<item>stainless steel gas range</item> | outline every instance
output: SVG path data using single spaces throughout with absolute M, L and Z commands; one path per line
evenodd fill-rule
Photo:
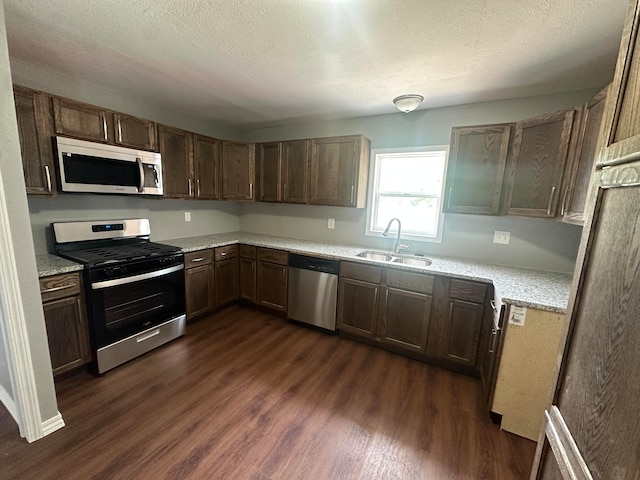
M 96 370 L 100 374 L 183 335 L 185 331 L 184 255 L 179 248 L 150 241 L 150 225 L 148 219 L 129 219 L 125 220 L 52 223 L 56 254 L 84 264 L 83 272 L 91 341 Z

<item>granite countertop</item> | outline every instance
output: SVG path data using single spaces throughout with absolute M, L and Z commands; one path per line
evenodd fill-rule
M 427 267 L 393 264 L 394 268 L 410 271 L 418 271 L 488 283 L 493 284 L 500 299 L 505 303 L 560 313 L 565 313 L 570 292 L 572 275 L 521 268 L 502 266 L 445 257 L 427 256 L 433 263 Z M 226 233 L 161 241 L 164 243 L 180 247 L 185 253 L 202 249 L 240 243 L 256 246 L 286 250 L 292 253 L 312 255 L 325 258 L 388 266 L 388 262 L 365 259 L 355 256 L 360 252 L 373 249 L 360 246 L 314 242 L 281 237 L 240 232 Z
M 427 267 L 396 264 L 392 264 L 394 268 L 410 271 L 418 271 L 488 283 L 492 283 L 499 298 L 505 303 L 560 313 L 565 313 L 571 288 L 571 275 L 522 268 L 510 267 L 445 257 L 427 256 L 433 263 Z M 311 255 L 324 258 L 388 266 L 388 262 L 365 259 L 357 256 L 359 252 L 372 249 L 361 246 L 314 242 L 281 237 L 240 232 L 217 234 L 166 240 L 160 242 L 181 248 L 185 253 L 237 243 L 241 243 L 255 246 L 285 250 L 292 253 Z M 83 265 L 51 254 L 36 255 L 36 260 L 40 277 L 48 276 L 82 270 Z
M 52 254 L 41 254 L 36 256 L 36 260 L 39 276 L 40 277 L 44 277 L 77 271 L 81 271 L 83 269 L 83 265 Z

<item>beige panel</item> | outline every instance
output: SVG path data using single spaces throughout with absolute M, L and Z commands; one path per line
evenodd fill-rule
M 556 366 L 565 319 L 564 315 L 532 309 L 528 309 L 524 326 L 508 324 L 505 318 L 506 332 L 492 410 L 502 415 L 502 429 L 537 442 L 542 427 L 545 410 L 550 397 L 551 389 L 555 381 Z

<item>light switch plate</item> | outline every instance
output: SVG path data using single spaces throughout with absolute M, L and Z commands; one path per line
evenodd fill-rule
M 510 232 L 504 231 L 495 231 L 494 234 L 494 238 L 493 243 L 500 244 L 509 244 L 510 240 Z
M 185 222 L 190 222 L 191 220 L 191 213 L 189 212 L 185 212 L 184 214 Z
M 328 229 L 334 229 L 335 227 L 335 219 L 333 218 L 329 218 L 328 221 Z

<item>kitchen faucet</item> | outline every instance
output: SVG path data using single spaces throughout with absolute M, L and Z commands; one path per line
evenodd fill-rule
M 387 237 L 391 226 L 394 221 L 397 221 L 398 225 L 398 231 L 394 251 L 395 254 L 399 253 L 401 249 L 408 249 L 409 245 L 400 244 L 401 228 L 401 223 L 399 219 L 394 217 L 389 222 L 382 234 L 383 236 Z

